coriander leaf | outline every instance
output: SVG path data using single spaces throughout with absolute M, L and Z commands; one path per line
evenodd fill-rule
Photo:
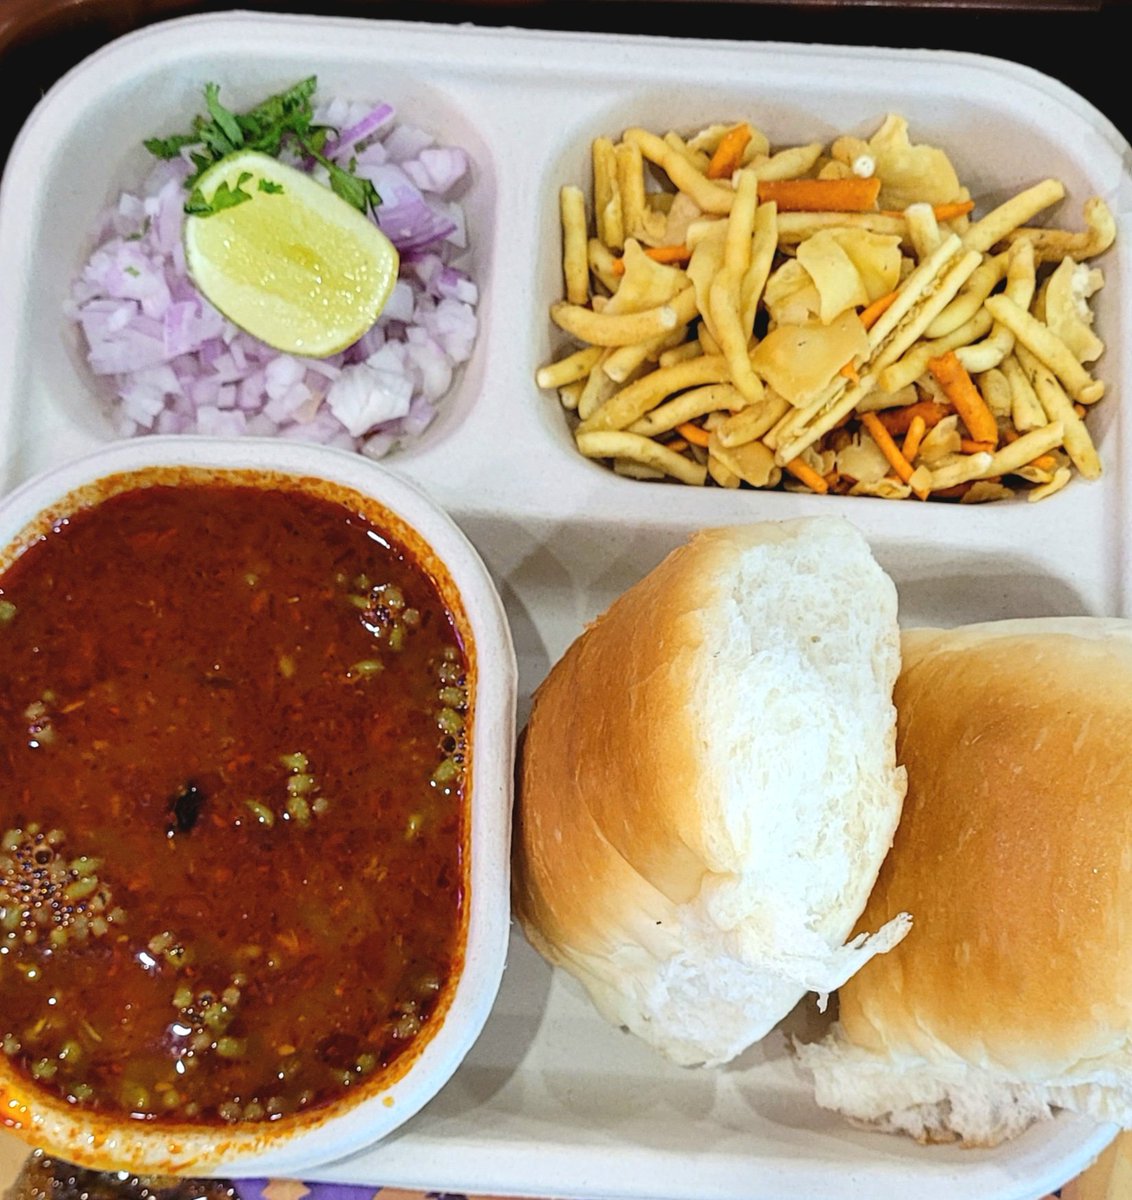
M 191 215 L 206 217 L 226 209 L 231 208 L 251 199 L 251 195 L 242 189 L 242 184 L 252 176 L 244 172 L 239 179 L 235 188 L 231 188 L 226 181 L 219 185 L 210 200 L 206 200 L 199 187 L 193 189 L 185 206 L 185 212 Z
M 210 203 L 206 200 L 198 186 L 192 190 L 184 206 L 185 214 L 205 216 L 209 215 L 214 211 Z
M 233 146 L 224 132 L 218 125 L 210 124 L 204 128 L 202 139 L 205 146 L 212 156 L 212 161 L 217 161 L 233 152 L 237 147 Z
M 258 136 L 277 127 L 294 123 L 296 119 L 309 121 L 313 116 L 311 100 L 317 85 L 317 76 L 310 76 L 284 92 L 271 96 L 238 118 L 244 133 Z
M 258 190 L 265 193 L 272 194 L 282 194 L 285 188 L 280 184 L 261 178 L 258 184 Z
M 341 198 L 364 214 L 368 214 L 371 208 L 375 211 L 381 205 L 381 198 L 372 182 L 354 174 L 331 161 L 310 143 L 303 141 L 300 145 L 327 170 L 331 189 Z
M 329 179 L 332 190 L 340 197 L 365 214 L 372 208 L 376 209 L 381 203 L 380 197 L 371 181 L 352 174 L 340 167 L 328 163 Z
M 243 131 L 235 115 L 219 102 L 219 85 L 214 83 L 207 83 L 204 90 L 207 109 L 216 125 L 230 144 L 233 149 L 241 148 L 244 141 Z
M 268 98 L 244 114 L 236 114 L 219 100 L 220 86 L 214 83 L 206 84 L 204 90 L 206 113 L 194 115 L 189 132 L 165 137 L 154 137 L 145 141 L 146 149 L 157 157 L 174 158 L 186 147 L 196 147 L 191 156 L 195 170 L 186 181 L 186 189 L 190 191 L 203 171 L 224 157 L 239 149 L 252 149 L 278 157 L 288 136 L 313 136 L 313 112 L 311 101 L 317 82 L 317 76 L 311 76 L 283 92 Z
M 145 148 L 154 156 L 161 159 L 171 159 L 177 157 L 184 146 L 193 144 L 199 139 L 194 135 L 176 135 L 166 138 L 152 138 L 144 141 Z
M 303 143 L 310 148 L 311 152 L 320 155 L 323 153 L 330 131 L 328 127 L 322 126 L 316 126 L 310 132 L 310 134 L 303 139 Z
M 318 79 L 312 75 L 285 92 L 271 97 L 238 118 L 247 148 L 278 156 L 284 141 L 290 135 L 304 137 L 310 129 L 313 118 L 311 101 Z
M 222 189 L 208 202 L 196 186 L 203 173 L 213 165 L 238 150 L 252 150 L 279 158 L 288 145 L 325 166 L 332 191 L 363 213 L 377 209 L 382 200 L 371 182 L 357 176 L 353 159 L 347 169 L 332 162 L 323 154 L 332 129 L 314 123 L 312 100 L 318 77 L 312 75 L 239 115 L 220 102 L 220 84 L 208 83 L 204 88 L 206 115 L 198 113 L 192 120 L 189 133 L 150 138 L 143 144 L 158 158 L 175 158 L 187 147 L 193 147 L 189 154 L 194 169 L 183 185 L 189 194 L 185 212 L 203 216 L 251 198 L 238 183 L 234 190 Z M 277 189 L 261 184 L 260 191 L 270 192 Z

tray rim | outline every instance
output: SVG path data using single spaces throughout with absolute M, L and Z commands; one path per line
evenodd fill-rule
M 404 31 L 416 38 L 458 32 L 463 36 L 476 33 L 494 40 L 515 37 L 534 43 L 554 42 L 608 43 L 608 35 L 586 32 L 546 31 L 521 28 L 392 21 L 363 17 L 326 17 L 315 14 L 267 13 L 250 10 L 235 10 L 222 13 L 189 14 L 160 21 L 116 38 L 63 75 L 39 102 L 30 119 L 73 74 L 105 55 L 136 47 L 137 43 L 154 36 L 168 36 L 171 26 L 177 32 L 186 25 L 219 25 L 225 27 L 245 21 L 303 26 L 312 21 L 346 27 L 377 25 L 392 31 Z M 835 57 L 845 55 L 873 60 L 894 58 L 904 62 L 929 61 L 936 64 L 949 62 L 999 71 L 1003 67 L 1045 90 L 1053 89 L 1062 104 L 1068 97 L 1080 116 L 1098 117 L 1102 126 L 1114 137 L 1114 149 L 1128 149 L 1128 142 L 1102 113 L 1067 85 L 1031 67 L 977 52 L 886 47 L 866 47 L 780 42 L 754 42 L 714 39 L 697 39 L 691 44 L 709 54 L 713 49 L 783 51 L 795 57 Z M 642 34 L 620 37 L 644 43 L 687 44 L 687 39 L 658 35 Z M 1101 1126 L 1087 1142 L 1094 1157 L 1116 1132 Z M 20 160 L 23 138 L 33 136 L 26 124 L 15 141 L 10 163 Z M 578 1195 L 577 1187 L 560 1194 Z M 15 406 L 9 408 L 8 417 L 14 417 Z M 5 415 L 0 409 L 0 424 Z

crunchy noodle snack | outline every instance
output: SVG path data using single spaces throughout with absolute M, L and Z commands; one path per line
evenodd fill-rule
M 942 148 L 912 142 L 905 119 L 890 114 L 870 139 L 847 135 L 825 145 L 776 146 L 748 121 L 715 124 L 690 135 L 634 128 L 593 141 L 593 196 L 568 183 L 561 191 L 565 297 L 551 306 L 551 320 L 571 338 L 558 360 L 538 370 L 539 387 L 557 390 L 581 452 L 629 477 L 728 488 L 749 487 L 978 503 L 1024 494 L 1033 501 L 1055 493 L 1075 474 L 1098 478 L 1102 465 L 1086 425 L 1088 410 L 1105 392 L 1092 367 L 1105 348 L 1093 329 L 1092 299 L 1103 288 L 1104 274 L 1091 260 L 1111 247 L 1117 227 L 1103 197 L 1085 200 L 1083 230 L 1036 226 L 1066 197 L 1062 180 L 1042 178 L 981 212 Z

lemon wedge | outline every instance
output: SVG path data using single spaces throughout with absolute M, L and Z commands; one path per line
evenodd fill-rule
M 267 155 L 247 150 L 231 155 L 208 169 L 198 180 L 199 193 L 216 209 L 207 215 L 187 215 L 184 224 L 185 263 L 193 281 L 208 300 L 233 323 L 279 351 L 312 357 L 327 357 L 350 346 L 376 322 L 397 279 L 399 257 L 396 248 L 371 220 L 317 180 Z M 232 203 L 237 191 L 248 198 Z

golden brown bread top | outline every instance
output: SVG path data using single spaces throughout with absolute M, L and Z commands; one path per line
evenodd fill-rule
M 632 916 L 625 911 L 645 881 L 675 904 L 694 896 L 704 873 L 698 810 L 662 811 L 662 797 L 677 792 L 692 798 L 697 790 L 697 762 L 687 734 L 691 697 L 686 694 L 689 668 L 702 637 L 697 624 L 712 581 L 704 556 L 714 544 L 727 545 L 727 530 L 701 533 L 627 591 L 574 642 L 536 693 L 522 746 L 515 834 L 515 906 L 518 917 L 555 944 L 570 944 L 592 953 L 604 953 L 611 933 Z
M 841 1024 L 850 1040 L 877 1053 L 938 1055 L 953 1052 L 976 1064 L 999 1064 L 1026 1079 L 1047 1078 L 1069 1064 L 1121 1048 L 1128 1041 L 1132 1001 L 1130 943 L 1132 848 L 1132 643 L 1127 626 L 1110 623 L 1110 636 L 1096 636 L 1102 626 L 1071 621 L 974 627 L 955 632 L 915 631 L 904 636 L 904 665 L 895 693 L 898 715 L 897 757 L 908 769 L 908 793 L 895 840 L 859 926 L 870 929 L 904 908 L 915 915 L 914 931 L 895 950 L 870 962 L 841 990 Z

